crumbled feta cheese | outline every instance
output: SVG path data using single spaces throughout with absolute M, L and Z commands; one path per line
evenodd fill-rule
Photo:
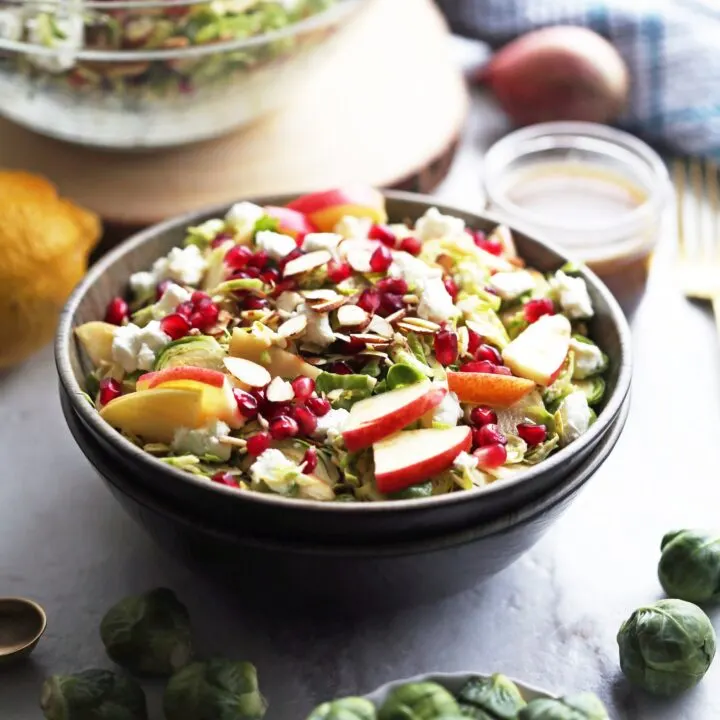
M 336 233 L 309 233 L 303 238 L 302 250 L 306 252 L 325 250 L 329 252 L 333 255 L 337 253 L 337 248 L 343 237 Z
M 51 54 L 42 54 L 38 52 L 29 53 L 27 57 L 29 62 L 52 73 L 60 73 L 73 67 L 76 60 L 76 52 L 84 46 L 84 19 L 82 13 L 78 13 L 63 17 L 54 16 L 51 21 L 49 14 L 41 14 L 28 20 L 27 24 L 30 42 L 57 51 Z
M 459 419 L 463 417 L 463 412 L 456 394 L 452 392 L 448 392 L 445 396 L 440 404 L 433 410 L 432 421 L 433 425 L 437 424 L 452 427 L 456 426 Z
M 423 242 L 435 239 L 444 238 L 452 238 L 465 232 L 465 223 L 462 219 L 440 213 L 437 208 L 431 206 L 422 217 L 417 220 L 415 228 L 417 235 Z
M 573 392 L 564 398 L 559 407 L 558 411 L 561 421 L 561 440 L 564 445 L 574 441 L 587 431 L 590 425 L 590 421 L 592 416 L 585 393 L 579 390 Z
M 179 304 L 190 301 L 192 295 L 191 293 L 175 283 L 171 283 L 167 288 L 160 299 L 153 307 L 153 315 L 156 319 L 160 319 L 173 312 Z
M 453 466 L 461 468 L 471 468 L 469 469 L 477 468 L 478 463 L 478 459 L 473 455 L 462 450 L 453 462 Z
M 582 342 L 571 338 L 570 347 L 574 352 L 575 364 L 574 376 L 580 379 L 585 378 L 600 372 L 603 368 L 606 361 L 602 352 L 599 347 L 593 344 Z
M 200 457 L 207 455 L 211 455 L 225 461 L 229 460 L 233 447 L 220 442 L 219 437 L 227 435 L 230 431 L 229 426 L 222 421 L 216 420 L 204 428 L 197 429 L 179 428 L 174 435 L 171 448 L 176 454 L 190 454 Z
M 265 483 L 272 491 L 282 494 L 290 494 L 294 487 L 296 481 L 301 474 L 299 466 L 287 458 L 279 449 L 268 449 L 259 456 L 249 469 L 252 480 L 254 484 Z
M 112 346 L 112 353 L 113 361 L 117 363 L 128 373 L 141 369 L 147 370 L 152 369 L 156 353 L 170 342 L 171 338 L 163 332 L 158 321 L 152 320 L 143 329 L 132 323 L 115 328 Z M 152 353 L 152 360 L 149 358 Z
M 594 313 L 591 299 L 588 292 L 586 284 L 583 278 L 575 277 L 571 276 L 560 270 L 555 275 L 551 281 L 551 285 L 558 294 L 558 298 L 561 306 L 565 314 L 571 319 L 575 319 L 592 317 Z
M 133 273 L 130 277 L 129 283 L 131 291 L 136 298 L 144 298 L 154 296 L 157 283 L 154 273 L 145 271 Z
M 440 278 L 430 278 L 421 282 L 417 292 L 420 297 L 420 302 L 417 309 L 417 313 L 419 317 L 436 322 L 444 322 L 458 315 L 458 310 L 454 305 L 451 297 Z
M 332 442 L 339 437 L 348 421 L 350 414 L 348 410 L 341 408 L 339 409 L 331 409 L 323 416 L 318 418 L 318 423 L 315 431 L 314 436 L 318 438 L 326 438 L 328 442 Z
M 535 281 L 532 275 L 528 272 L 523 270 L 512 272 L 497 272 L 489 278 L 488 285 L 504 300 L 513 300 L 535 288 Z
M 255 204 L 244 201 L 233 205 L 227 213 L 224 220 L 231 226 L 240 240 L 247 240 L 254 232 L 256 223 L 266 214 L 263 208 Z
M 334 232 L 347 239 L 367 239 L 370 230 L 372 226 L 372 219 L 365 217 L 344 216 L 334 227 Z
M 285 291 L 279 295 L 276 301 L 276 309 L 282 312 L 289 313 L 293 313 L 299 305 L 304 302 L 303 296 L 298 293 L 291 291 Z
M 155 362 L 155 353 L 147 344 L 143 343 L 138 351 L 136 360 L 138 369 L 148 371 L 152 370 Z
M 256 233 L 255 238 L 256 245 L 262 250 L 266 252 L 270 258 L 277 261 L 282 259 L 297 248 L 296 240 L 290 236 L 267 230 Z
M 5 9 L 0 12 L 0 38 L 14 41 L 18 41 L 22 39 L 23 31 L 23 20 L 22 11 L 17 9 Z
M 308 343 L 322 347 L 326 347 L 333 343 L 336 339 L 330 323 L 328 314 L 319 313 L 314 311 L 307 306 L 302 306 L 302 312 L 307 316 L 307 326 L 303 340 Z
M 147 344 L 155 353 L 161 349 L 171 341 L 171 337 L 162 331 L 160 322 L 156 320 L 151 320 L 145 327 L 141 329 L 139 336 L 140 343 Z
M 439 278 L 443 275 L 440 268 L 431 266 L 419 259 L 406 252 L 399 251 L 392 254 L 393 261 L 388 270 L 389 276 L 403 278 L 407 283 L 410 289 L 416 288 L 425 280 L 429 278 Z
M 199 248 L 193 244 L 183 248 L 173 248 L 166 257 L 157 259 L 153 265 L 152 271 L 157 282 L 167 279 L 185 285 L 197 285 L 201 280 L 206 269 L 207 264 Z

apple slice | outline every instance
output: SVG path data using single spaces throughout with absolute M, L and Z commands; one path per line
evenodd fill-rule
M 378 191 L 370 187 L 361 186 L 344 188 L 308 194 L 300 197 L 288 204 L 287 208 L 297 211 L 305 215 L 312 224 L 321 232 L 332 232 L 337 223 L 345 216 L 368 217 L 375 223 L 383 224 L 387 221 L 384 196 Z
M 114 338 L 114 333 L 118 326 L 101 321 L 90 321 L 75 328 L 75 333 L 89 357 L 94 366 L 98 366 L 103 363 L 112 364 L 112 346 Z
M 138 378 L 136 385 L 137 391 L 145 391 L 166 383 L 179 380 L 189 380 L 218 388 L 222 387 L 226 376 L 222 372 L 210 369 L 192 366 L 178 366 L 158 371 L 145 373 Z
M 456 394 L 460 402 L 465 402 L 486 405 L 497 408 L 503 408 L 510 407 L 532 391 L 535 387 L 535 383 L 528 379 L 511 376 L 486 373 L 464 372 L 456 372 L 448 371 L 447 378 L 449 389 Z
M 205 420 L 202 410 L 203 400 L 203 392 L 199 389 L 159 389 L 146 392 L 136 392 L 118 397 L 104 406 L 100 412 L 101 417 L 113 427 L 120 430 L 139 437 L 148 442 L 170 443 L 176 430 L 181 427 L 194 428 L 202 426 Z
M 519 335 L 502 351 L 503 360 L 515 375 L 529 379 L 540 385 L 547 386 L 551 384 L 560 372 L 568 352 L 571 335 L 571 325 L 569 320 L 561 314 L 542 316 Z
M 380 440 L 401 430 L 419 419 L 427 412 L 438 406 L 447 394 L 447 390 L 443 387 L 431 384 L 428 380 L 410 386 L 390 391 L 359 401 L 352 406 L 349 417 L 342 434 L 348 450 L 353 451 L 368 447 Z
M 374 456 L 376 488 L 383 493 L 396 492 L 423 481 L 448 469 L 460 452 L 469 450 L 471 446 L 471 428 L 466 425 L 445 429 L 423 429 L 400 432 L 374 444 L 373 449 Z
M 304 214 L 288 207 L 269 206 L 265 206 L 264 210 L 267 215 L 278 221 L 278 232 L 297 238 L 306 234 L 313 233 L 317 231 L 316 227 L 312 224 Z

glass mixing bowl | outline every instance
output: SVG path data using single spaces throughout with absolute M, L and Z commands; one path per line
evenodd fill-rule
M 0 115 L 40 133 L 75 143 L 109 149 L 128 150 L 175 146 L 219 136 L 248 123 L 287 102 L 324 58 L 332 36 L 345 25 L 364 0 L 217 0 L 199 3 L 186 0 L 132 0 L 75 2 L 0 0 Z

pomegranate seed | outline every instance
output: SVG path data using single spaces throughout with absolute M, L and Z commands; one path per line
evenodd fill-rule
M 302 256 L 304 253 L 300 248 L 296 248 L 293 250 L 281 260 L 279 262 L 280 269 L 284 270 L 285 265 L 290 262 L 290 261 Z
M 249 391 L 249 394 L 257 401 L 258 413 L 265 415 L 268 408 L 269 404 L 266 398 L 264 389 L 255 388 Z
M 331 363 L 328 367 L 328 372 L 341 375 L 346 375 L 353 374 L 353 370 L 347 363 L 342 361 Z
M 460 368 L 460 372 L 486 373 L 491 374 L 495 373 L 496 369 L 495 365 L 485 360 L 480 361 L 473 361 L 463 364 Z
M 547 437 L 547 428 L 543 425 L 537 425 L 529 423 L 522 423 L 517 425 L 517 430 L 518 436 L 526 442 L 528 446 L 535 446 L 545 441 Z
M 303 462 L 304 466 L 303 472 L 306 474 L 310 474 L 316 469 L 318 460 L 317 454 L 317 450 L 313 445 L 307 449 L 303 458 Z
M 443 279 L 443 283 L 448 293 L 454 301 L 456 298 L 459 291 L 457 285 L 451 277 L 447 276 Z
M 277 297 L 284 292 L 294 290 L 296 287 L 297 282 L 295 278 L 289 278 L 281 281 L 277 283 L 272 293 L 272 297 Z
M 297 232 L 294 237 L 296 244 L 297 248 L 301 248 L 303 244 L 305 238 L 308 233 L 304 232 Z
M 386 247 L 394 248 L 397 240 L 396 236 L 386 225 L 374 224 L 369 231 L 368 236 L 371 239 L 381 241 Z
M 212 300 L 209 296 L 205 296 L 200 298 L 193 303 L 196 310 L 201 310 L 206 307 L 214 304 Z
M 269 431 L 272 438 L 278 440 L 296 436 L 299 431 L 298 423 L 291 417 L 282 415 L 275 418 L 270 422 Z
M 555 310 L 552 300 L 545 298 L 541 298 L 528 301 L 524 306 L 523 311 L 524 317 L 527 322 L 531 324 L 535 322 L 544 315 L 550 315 L 554 314 Z
M 322 417 L 328 413 L 331 408 L 331 404 L 326 398 L 318 397 L 310 397 L 306 402 L 307 407 L 311 410 L 312 413 L 318 417 Z
M 384 245 L 379 245 L 372 254 L 370 260 L 370 267 L 372 271 L 377 273 L 386 272 L 392 262 L 392 256 L 389 249 Z
M 254 267 L 260 270 L 264 269 L 268 265 L 269 257 L 266 252 L 262 251 L 258 251 L 251 255 L 247 263 L 249 266 Z
M 242 301 L 242 308 L 245 310 L 261 310 L 267 308 L 269 303 L 267 299 L 249 295 Z
M 243 277 L 254 278 L 259 278 L 262 272 L 259 268 L 249 265 L 245 268 Z
M 499 365 L 494 367 L 494 373 L 500 375 L 512 376 L 512 371 L 508 367 L 501 365 Z
M 421 252 L 422 243 L 419 239 L 415 237 L 410 236 L 403 239 L 400 244 L 400 249 L 412 255 L 416 256 Z
M 308 377 L 297 377 L 291 383 L 296 399 L 300 402 L 304 402 L 311 396 L 315 389 L 315 383 L 313 379 Z
M 247 442 L 246 449 L 249 454 L 256 457 L 260 455 L 269 448 L 271 440 L 270 435 L 266 432 L 261 432 L 247 438 Z
M 380 305 L 380 295 L 375 289 L 366 289 L 361 294 L 357 302 L 358 306 L 370 314 L 376 313 Z
M 120 382 L 113 378 L 105 378 L 100 383 L 99 397 L 100 405 L 104 406 L 122 394 L 122 387 Z
M 266 284 L 275 284 L 279 281 L 280 277 L 280 272 L 275 268 L 266 268 L 260 275 L 260 279 Z
M 446 366 L 450 365 L 456 362 L 458 355 L 458 339 L 456 333 L 446 330 L 441 330 L 434 336 L 434 350 L 436 358 L 441 365 Z
M 348 354 L 353 355 L 361 352 L 366 349 L 366 344 L 362 340 L 355 338 L 351 338 L 350 342 L 340 342 L 340 352 L 344 354 Z
M 105 322 L 117 325 L 122 325 L 124 321 L 128 319 L 129 313 L 129 308 L 127 303 L 122 297 L 114 297 L 109 303 L 106 310 L 105 318 Z
M 502 445 L 488 445 L 475 450 L 473 454 L 478 460 L 478 465 L 484 469 L 493 469 L 501 466 L 507 461 L 507 453 L 506 448 Z
M 486 240 L 478 245 L 479 247 L 485 251 L 493 255 L 498 256 L 502 255 L 504 250 L 504 246 L 499 241 L 495 240 Z
M 237 404 L 239 411 L 246 420 L 254 419 L 258 413 L 258 400 L 252 395 L 240 389 L 236 388 L 232 392 Z
M 396 278 L 388 277 L 380 280 L 376 285 L 376 289 L 382 293 L 388 293 L 397 294 L 402 296 L 408 292 L 408 286 L 406 281 L 401 278 Z
M 477 350 L 482 342 L 482 338 L 479 334 L 472 330 L 468 329 L 468 334 L 469 338 L 468 343 L 468 352 L 473 355 L 474 355 Z
M 192 303 L 188 301 L 179 304 L 174 311 L 189 320 L 194 311 L 194 307 Z
M 474 355 L 476 360 L 481 361 L 487 361 L 495 365 L 500 365 L 503 363 L 502 358 L 497 349 L 490 345 L 486 344 L 481 344 L 477 349 Z
M 288 402 L 281 402 L 273 403 L 266 400 L 264 407 L 263 415 L 268 421 L 283 416 L 292 416 L 293 406 Z
M 501 433 L 496 424 L 490 423 L 475 429 L 473 432 L 474 443 L 478 446 L 483 447 L 489 445 L 503 445 L 507 444 L 507 439 L 502 432 Z
M 208 304 L 204 304 L 190 316 L 190 321 L 192 326 L 204 332 L 206 332 L 214 326 L 217 321 L 219 314 L 219 310 L 217 306 L 211 302 Z
M 173 284 L 171 280 L 167 279 L 157 284 L 156 289 L 156 299 L 160 300 L 171 284 Z
M 401 295 L 390 293 L 381 294 L 380 307 L 378 312 L 381 316 L 386 317 L 400 310 L 405 306 Z
M 221 232 L 212 240 L 210 246 L 214 249 L 227 242 L 233 240 L 233 236 L 229 233 Z
M 191 298 L 191 302 L 196 305 L 202 302 L 212 301 L 211 300 L 208 294 L 202 291 L 197 290 L 192 293 Z
M 473 408 L 470 414 L 470 420 L 471 424 L 480 427 L 491 424 L 497 424 L 497 415 L 492 409 L 482 406 L 478 406 Z
M 348 263 L 331 260 L 328 264 L 327 269 L 328 279 L 334 283 L 339 283 L 351 276 L 352 269 Z
M 187 335 L 191 328 L 190 321 L 185 317 L 177 313 L 174 313 L 167 316 L 160 321 L 160 327 L 164 333 L 171 337 L 172 340 L 176 340 Z
M 489 286 L 485 286 L 484 288 L 485 292 L 489 293 L 489 294 L 497 296 L 498 295 L 497 291 L 493 288 Z
M 234 246 L 225 254 L 224 261 L 226 265 L 235 270 L 246 268 L 253 254 L 249 247 L 243 246 Z
M 233 487 L 238 487 L 237 477 L 229 472 L 225 471 L 220 471 L 211 476 L 211 481 L 220 484 Z
M 296 405 L 293 409 L 292 416 L 298 424 L 301 435 L 312 436 L 315 431 L 316 431 L 318 422 L 317 416 L 312 413 L 308 408 L 301 405 Z

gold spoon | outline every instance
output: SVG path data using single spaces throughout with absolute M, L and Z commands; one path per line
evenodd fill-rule
M 23 598 L 0 598 L 0 663 L 8 662 L 19 659 L 28 655 L 33 651 L 45 630 L 47 622 L 46 615 L 41 606 L 31 600 Z

